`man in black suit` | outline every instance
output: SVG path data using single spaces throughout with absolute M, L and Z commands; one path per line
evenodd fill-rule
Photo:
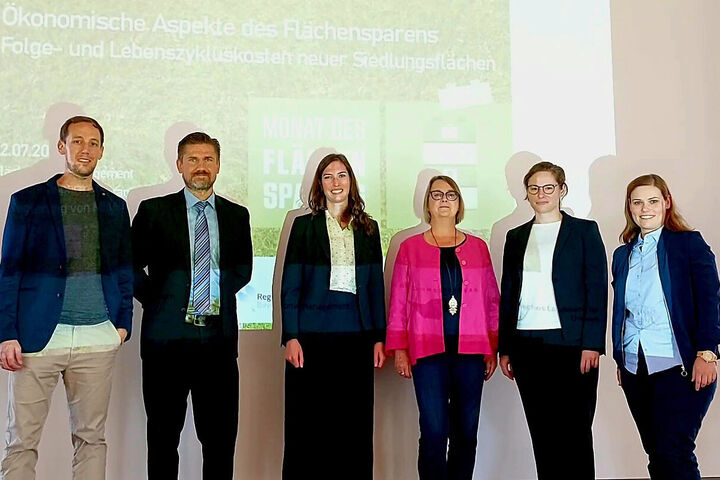
M 186 413 L 188 393 L 192 395 L 195 426 L 203 454 L 203 478 L 215 480 L 232 479 L 238 418 L 239 377 L 237 362 L 238 329 L 236 303 L 236 293 L 250 281 L 253 259 L 248 210 L 215 194 L 213 187 L 220 165 L 220 147 L 218 141 L 204 133 L 194 132 L 179 141 L 177 166 L 186 186 L 180 192 L 143 201 L 132 224 L 135 278 L 135 296 L 143 305 L 141 344 L 144 401 L 147 417 L 148 479 L 178 479 L 178 447 Z

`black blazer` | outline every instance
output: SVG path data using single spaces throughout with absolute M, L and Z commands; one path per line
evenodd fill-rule
M 146 200 L 141 203 L 132 224 L 133 258 L 135 277 L 135 296 L 143 306 L 143 316 L 141 340 L 141 353 L 172 340 L 192 340 L 198 338 L 197 327 L 184 323 L 190 293 L 191 279 L 191 266 L 189 236 L 185 196 L 182 190 L 177 193 Z M 236 293 L 250 281 L 253 257 L 248 209 L 216 195 L 215 203 L 218 220 L 220 256 L 220 305 L 221 327 L 206 332 L 217 335 L 222 348 L 237 357 L 238 324 L 237 320 Z
M 720 283 L 714 254 L 699 232 L 693 231 L 674 232 L 663 228 L 658 244 L 657 251 L 659 274 L 672 325 L 673 333 L 686 369 L 691 371 L 698 351 L 709 350 L 717 354 L 720 341 Z M 630 255 L 637 241 L 637 237 L 634 241 L 619 247 L 614 251 L 612 264 L 614 296 L 613 315 L 612 321 L 613 355 L 619 367 L 624 366 L 622 343 L 623 328 L 625 321 L 625 294 Z
M 561 325 L 563 344 L 604 353 L 607 321 L 607 264 L 604 247 L 596 221 L 579 219 L 562 212 L 562 220 L 553 255 L 552 276 L 555 298 Z M 501 293 L 499 339 L 499 351 L 501 355 L 512 354 L 518 318 L 519 306 L 523 277 L 523 263 L 529 237 L 534 220 L 508 231 L 504 248 Z
M 305 333 L 327 333 L 327 323 L 323 321 L 329 292 L 330 268 L 330 246 L 325 213 L 314 215 L 310 213 L 296 218 L 293 223 L 288 242 L 282 280 L 281 298 L 283 329 L 282 344 Z M 372 235 L 368 235 L 362 230 L 353 230 L 354 236 L 356 287 L 357 302 L 360 315 L 362 331 L 369 332 L 375 342 L 384 342 L 386 324 L 381 242 L 377 222 L 372 221 L 375 227 Z M 357 331 L 357 326 L 349 326 L 344 333 Z
M 38 352 L 45 347 L 58 323 L 64 299 L 67 270 L 67 259 L 59 193 L 57 181 L 62 174 L 57 174 L 45 182 L 25 188 L 12 195 L 4 233 L 0 266 L 0 341 L 18 340 L 24 353 Z M 126 328 L 130 337 L 133 315 L 130 223 L 126 205 L 123 200 L 93 181 L 93 189 L 97 206 L 100 248 L 100 262 L 102 287 L 109 318 L 116 328 Z

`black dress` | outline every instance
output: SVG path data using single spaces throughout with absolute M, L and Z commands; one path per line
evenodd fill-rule
M 354 230 L 355 251 L 356 294 L 329 290 L 330 265 L 328 236 L 324 215 L 306 215 L 295 220 L 289 239 L 282 284 L 283 328 L 283 343 L 296 338 L 301 345 L 304 361 L 303 368 L 296 368 L 286 361 L 285 380 L 285 441 L 282 480 L 330 479 L 371 480 L 373 475 L 374 389 L 374 344 L 385 340 L 384 292 L 380 240 L 377 227 L 372 235 Z

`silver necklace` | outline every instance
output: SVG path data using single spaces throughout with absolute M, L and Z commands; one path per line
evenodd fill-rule
M 446 262 L 445 266 L 447 270 L 450 283 L 451 297 L 448 302 L 448 309 L 449 313 L 453 316 L 457 313 L 458 309 L 458 302 L 454 296 L 455 284 L 454 279 L 454 275 L 451 275 L 450 269 L 448 264 Z M 430 231 L 433 238 L 438 248 L 442 248 L 439 243 L 435 237 L 431 227 Z M 455 229 L 454 240 L 453 246 L 457 246 L 457 229 Z

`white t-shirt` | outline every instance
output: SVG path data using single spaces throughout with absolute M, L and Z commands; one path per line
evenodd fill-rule
M 523 279 L 520 299 L 519 314 L 517 329 L 522 330 L 536 330 L 559 329 L 561 326 L 556 304 L 552 279 L 552 266 L 553 256 L 561 221 L 544 224 L 533 224 L 524 258 L 523 269 Z

